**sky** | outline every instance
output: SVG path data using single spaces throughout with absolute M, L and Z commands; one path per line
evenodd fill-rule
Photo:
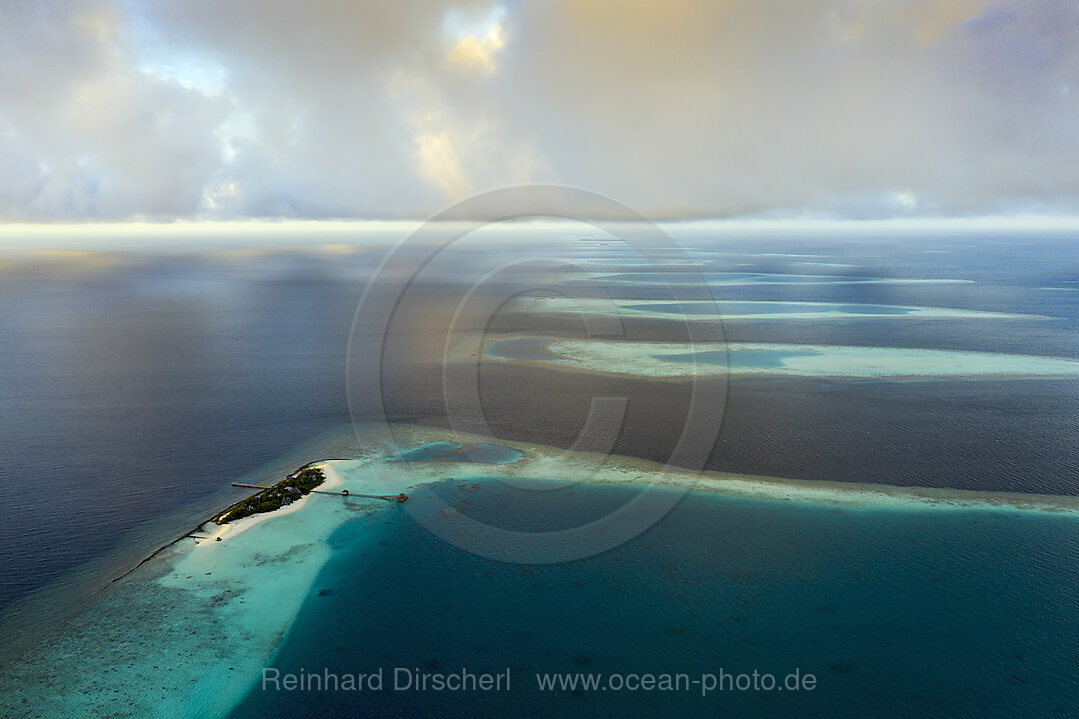
M 476 193 L 519 184 L 562 184 L 599 193 L 657 221 L 732 217 L 872 219 L 996 215 L 1079 215 L 1079 3 L 1072 0 L 667 0 L 396 0 L 392 2 L 341 0 L 0 0 L 0 223 L 276 219 L 423 220 Z

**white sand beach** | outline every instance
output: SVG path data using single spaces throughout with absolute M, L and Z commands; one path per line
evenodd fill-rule
M 312 494 L 307 494 L 290 504 L 274 511 L 247 516 L 229 523 L 218 525 L 211 520 L 202 526 L 206 528 L 213 528 L 213 532 L 202 538 L 197 539 L 196 546 L 203 546 L 220 542 L 236 536 L 248 530 L 269 519 L 286 515 L 300 510 L 305 506 Z M 341 484 L 341 477 L 333 467 L 339 460 L 330 460 L 313 466 L 323 471 L 325 479 L 316 489 L 320 491 L 331 491 Z
M 323 463 L 327 488 L 350 490 L 350 496 L 313 493 L 286 509 L 236 522 L 221 532 L 222 542 L 175 543 L 111 587 L 73 620 L 79 631 L 60 630 L 17 665 L 0 670 L 0 696 L 26 698 L 46 717 L 105 716 L 119 703 L 131 709 L 131 716 L 156 717 L 197 716 L 209 719 L 226 716 L 274 655 L 314 588 L 321 570 L 333 555 L 332 537 L 339 528 L 383 510 L 386 520 L 415 521 L 399 515 L 434 499 L 422 486 L 479 475 L 656 487 L 778 502 L 795 502 L 844 511 L 1050 513 L 1067 521 L 1079 517 L 1079 497 L 1069 497 L 890 486 L 861 482 L 821 482 L 684 470 L 637 459 L 572 452 L 416 426 L 393 426 L 392 435 L 372 433 L 369 454 L 354 460 Z M 520 450 L 524 456 L 514 463 L 481 466 L 461 461 L 387 462 L 388 453 L 450 439 L 458 443 L 493 442 Z M 409 493 L 411 499 L 402 504 L 354 495 Z M 57 693 L 50 677 L 65 676 L 68 691 Z

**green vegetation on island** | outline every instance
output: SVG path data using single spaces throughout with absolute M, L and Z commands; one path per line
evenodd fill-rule
M 323 471 L 318 468 L 303 468 L 290 475 L 284 480 L 262 491 L 243 500 L 232 506 L 214 520 L 218 524 L 225 524 L 247 516 L 274 511 L 295 501 L 323 483 L 325 479 Z

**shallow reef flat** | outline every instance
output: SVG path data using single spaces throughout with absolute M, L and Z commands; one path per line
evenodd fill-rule
M 875 304 L 787 301 L 746 301 L 687 299 L 682 301 L 666 300 L 639 300 L 551 297 L 521 299 L 513 308 L 524 313 L 586 315 L 629 318 L 633 317 L 675 320 L 679 322 L 693 321 L 811 319 L 818 320 L 872 318 L 953 320 L 957 319 L 1014 320 L 1047 320 L 1051 317 L 949 308 Z
M 730 376 L 759 376 L 867 379 L 949 379 L 1064 378 L 1079 377 L 1079 361 L 1062 358 L 960 351 L 826 345 L 746 343 L 661 343 L 608 340 L 567 340 L 533 337 L 491 338 L 485 347 L 484 356 L 497 362 L 520 362 L 568 371 L 677 380 Z
M 712 286 L 773 285 L 820 285 L 824 284 L 843 285 L 877 284 L 900 285 L 949 284 L 971 284 L 971 280 L 952 278 L 923 278 L 877 277 L 845 275 L 760 272 L 745 272 L 694 270 L 682 272 L 665 269 L 661 271 L 645 272 L 598 272 L 583 274 L 566 274 L 565 279 L 583 279 L 595 282 L 655 286 L 662 286 L 666 284 L 686 284 Z M 835 268 L 852 268 L 856 266 L 842 263 L 826 263 L 800 262 L 796 264 L 827 266 Z
M 0 665 L 0 716 L 225 717 L 259 678 L 307 601 L 314 595 L 317 575 L 335 552 L 333 534 L 346 523 L 367 522 L 368 530 L 401 512 L 428 511 L 433 483 L 479 477 L 654 487 L 709 493 L 742 501 L 793 502 L 829 510 L 926 512 L 975 511 L 1045 514 L 1079 518 L 1079 498 L 884 486 L 865 482 L 815 482 L 685 470 L 636 459 L 569 451 L 415 426 L 360 427 L 361 457 L 324 464 L 339 490 L 348 489 L 352 496 L 311 493 L 300 507 L 283 508 L 218 541 L 180 539 L 104 590 L 78 615 L 20 657 Z M 401 504 L 355 497 L 359 494 L 391 494 L 407 491 L 412 498 Z
M 378 512 L 399 509 L 398 504 L 356 495 L 395 495 L 427 482 L 477 474 L 476 466 L 497 466 L 520 459 L 521 453 L 505 445 L 481 441 L 451 443 L 452 433 L 400 428 L 392 435 L 372 432 L 363 437 L 364 455 L 355 459 L 324 462 L 328 481 L 316 492 L 276 511 L 252 516 L 221 526 L 209 520 L 197 531 L 176 541 L 99 593 L 82 611 L 19 657 L 4 657 L 0 665 L 0 716 L 55 717 L 227 717 L 265 667 L 308 596 L 320 570 L 333 554 L 331 535 L 343 525 L 368 518 Z M 348 490 L 350 496 L 328 493 Z

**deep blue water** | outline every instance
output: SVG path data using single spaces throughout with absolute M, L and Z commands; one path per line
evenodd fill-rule
M 241 270 L 227 262 L 164 255 L 141 258 L 130 266 L 63 273 L 30 266 L 0 275 L 0 475 L 4 497 L 0 507 L 0 609 L 32 589 L 121 545 L 123 534 L 151 518 L 180 514 L 168 533 L 140 539 L 142 556 L 215 510 L 210 499 L 228 505 L 219 492 L 233 480 L 286 455 L 302 444 L 350 421 L 344 394 L 344 361 L 348 332 L 363 284 L 335 276 L 329 269 L 300 257 L 251 259 Z
M 364 714 L 500 712 L 562 712 L 581 716 L 624 715 L 623 710 L 771 716 L 1076 716 L 1076 534 L 1065 519 L 961 513 L 893 514 L 838 512 L 693 496 L 638 540 L 598 557 L 558 566 L 508 566 L 461 553 L 435 539 L 396 506 L 339 533 L 338 550 L 278 656 L 279 666 L 376 668 L 382 666 L 512 668 L 517 691 L 504 696 L 385 694 L 359 708 Z M 328 255 L 305 251 L 238 258 L 185 251 L 122 258 L 116 265 L 80 267 L 15 259 L 0 270 L 0 611 L 39 588 L 64 595 L 72 585 L 50 583 L 122 549 L 126 558 L 107 567 L 124 569 L 238 497 L 227 482 L 262 470 L 272 477 L 343 445 L 319 439 L 349 423 L 344 363 L 353 314 L 378 254 Z M 755 378 L 731 381 L 722 437 L 709 460 L 710 468 L 789 477 L 1079 495 L 1079 381 L 883 382 Z M 1014 235 L 877 236 L 862 238 L 682 238 L 704 270 L 789 274 L 814 272 L 805 261 L 849 263 L 851 276 L 972 280 L 962 284 L 843 284 L 833 281 L 715 287 L 722 302 L 829 302 L 845 307 L 927 306 L 1039 315 L 1049 320 L 925 320 L 903 316 L 820 321 L 767 319 L 724 323 L 728 341 L 881 346 L 1028 354 L 1079 359 L 1079 292 L 1054 289 L 1079 287 L 1079 245 L 1072 236 Z M 529 688 L 534 671 L 788 671 L 795 666 L 818 676 L 814 695 L 714 694 L 705 700 L 656 694 L 541 697 Z M 508 527 L 569 526 L 624 502 L 626 489 L 588 488 L 520 495 L 487 480 L 446 488 L 460 510 Z M 443 343 L 424 356 L 437 317 L 413 327 L 400 377 L 388 382 L 377 410 L 396 422 L 445 424 L 438 363 Z M 520 371 L 527 395 L 508 409 L 520 416 L 503 437 L 537 443 L 563 442 L 561 402 L 575 401 L 582 388 L 563 374 Z M 305 716 L 300 697 L 251 695 L 239 715 Z M 670 300 L 661 287 L 614 282 L 607 290 L 619 300 Z M 634 340 L 669 341 L 674 322 L 627 322 Z M 344 715 L 346 697 L 325 697 L 327 716 Z M 33 603 L 20 611 L 48 623 L 53 617 Z M 567 322 L 519 331 L 555 336 Z M 648 421 L 637 437 L 675 431 Z M 605 378 L 603 392 L 620 397 L 623 386 Z M 427 308 L 439 310 L 443 290 L 434 288 Z M 495 464 L 512 456 L 480 449 Z M 625 269 L 609 254 L 610 271 Z
M 467 554 L 435 538 L 396 506 L 345 526 L 332 537 L 335 552 L 271 666 L 285 672 L 371 673 L 383 669 L 382 692 L 266 692 L 256 684 L 233 717 L 358 716 L 658 716 L 961 717 L 1074 716 L 1079 688 L 1079 524 L 1070 519 L 962 511 L 918 513 L 840 510 L 689 494 L 666 518 L 637 539 L 599 556 L 557 566 L 504 564 Z M 521 531 L 542 531 L 589 521 L 628 501 L 632 488 L 578 486 L 555 492 L 529 492 L 480 478 L 431 489 L 471 518 Z M 797 692 L 689 692 L 538 691 L 537 672 L 746 674 L 755 670 L 784 678 L 796 669 L 816 676 L 817 689 Z M 395 667 L 426 672 L 512 672 L 510 693 L 393 691 Z
M 381 252 L 325 256 L 310 251 L 270 252 L 237 260 L 196 251 L 117 255 L 116 264 L 84 267 L 81 259 L 48 262 L 11 255 L 0 276 L 0 514 L 0 607 L 127 542 L 134 558 L 234 496 L 219 497 L 225 481 L 257 470 L 351 420 L 345 397 L 345 356 L 353 314 Z M 1062 493 L 1079 493 L 1079 383 L 1067 381 L 914 384 L 819 381 L 742 380 L 732 386 L 721 451 L 713 458 L 716 469 L 840 481 L 872 474 L 883 482 Z M 729 239 L 719 244 L 705 236 L 680 239 L 705 272 L 732 272 L 732 278 L 772 273 L 972 280 L 964 284 L 820 284 L 727 286 L 715 292 L 728 302 L 802 301 L 860 305 L 936 306 L 1049 316 L 1047 321 L 925 321 L 891 318 L 726 321 L 730 341 L 889 346 L 1014 353 L 1079 358 L 1079 292 L 1050 289 L 1079 286 L 1079 243 L 1069 236 L 1017 236 L 884 236 L 855 241 L 831 238 Z M 392 418 L 420 422 L 440 409 L 422 386 L 413 405 Z M 652 299 L 643 285 L 611 285 L 614 297 Z M 134 543 L 121 537 L 160 517 L 160 532 Z M 533 424 L 537 442 L 557 419 L 540 413 Z M 602 252 L 616 273 L 624 251 L 612 245 Z M 801 264 L 808 261 L 850 263 L 849 271 Z M 410 397 L 410 381 L 395 394 Z

